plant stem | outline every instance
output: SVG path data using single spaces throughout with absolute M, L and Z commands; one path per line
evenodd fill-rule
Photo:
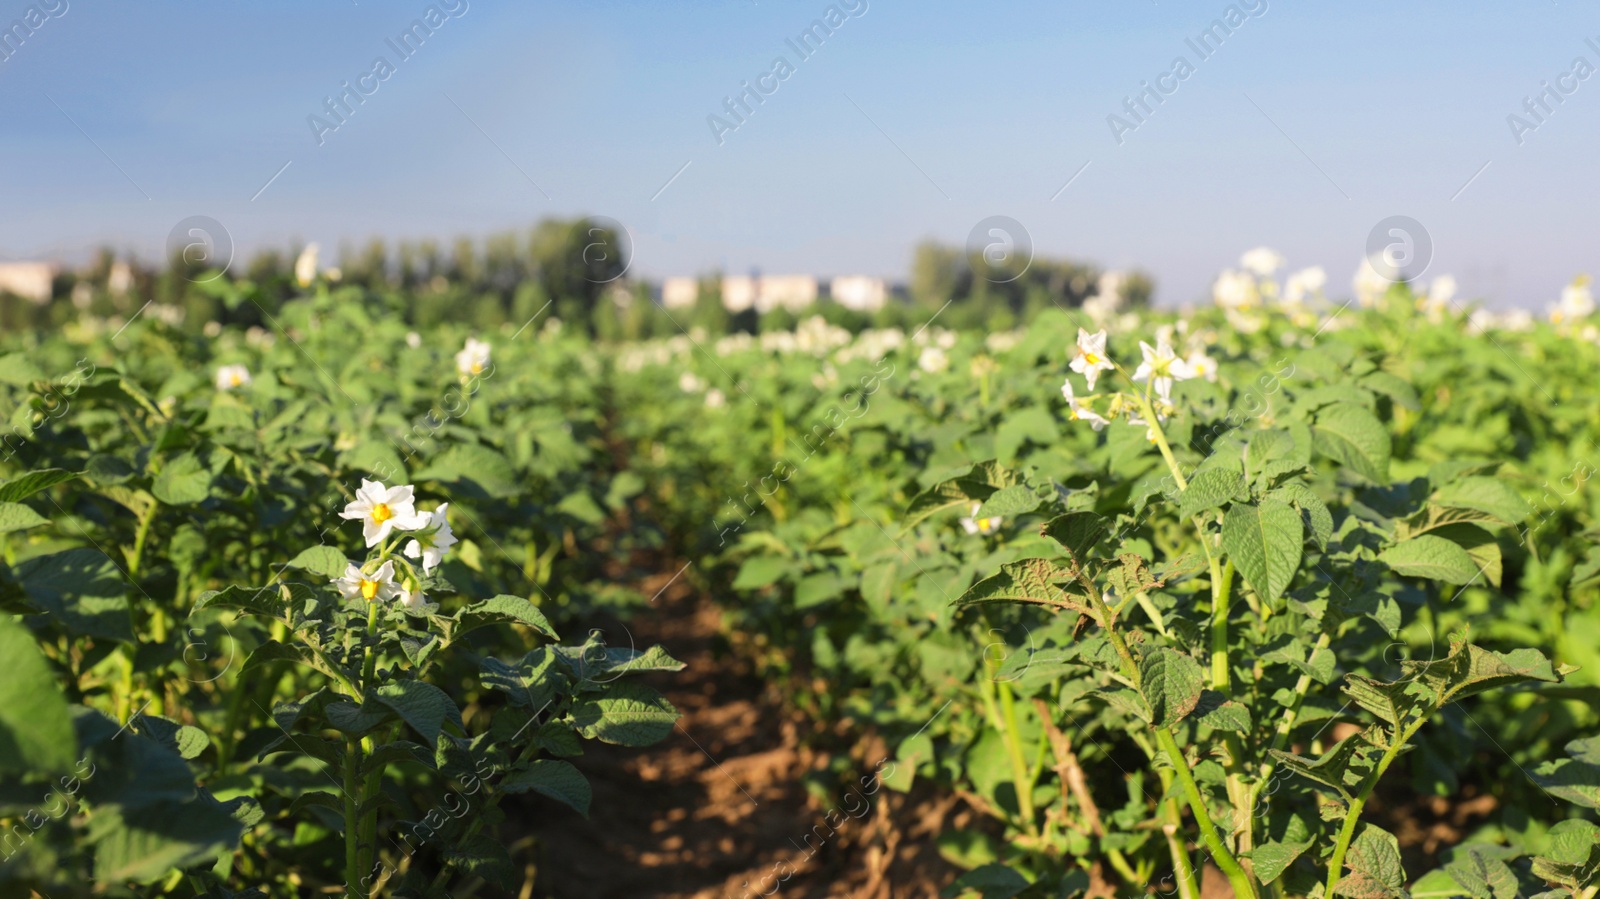
M 346 872 L 346 896 L 361 896 L 360 885 L 363 874 L 360 862 L 360 835 L 358 803 L 357 797 L 360 790 L 360 777 L 361 755 L 358 741 L 353 737 L 347 738 L 343 789 L 345 812 Z
M 1231 676 L 1229 659 L 1228 626 L 1231 586 L 1235 569 L 1231 559 L 1224 565 L 1219 565 L 1219 560 L 1213 559 L 1211 565 L 1213 576 L 1212 643 L 1212 688 L 1220 692 L 1226 691 L 1229 686 Z
M 1028 775 L 1028 766 L 1023 756 L 1017 726 L 1016 710 L 1013 693 L 1008 682 L 1000 681 L 997 686 L 1004 725 L 1002 732 L 1012 767 L 1016 796 L 1019 812 L 1024 821 L 1026 831 L 1031 835 L 1037 833 L 1037 826 L 1032 798 L 1031 781 Z
M 1360 815 L 1366 801 L 1389 766 L 1406 746 L 1411 738 L 1432 715 L 1425 714 L 1420 716 L 1403 730 L 1384 753 L 1374 769 L 1363 783 L 1358 794 L 1351 801 L 1329 861 L 1328 877 L 1323 895 L 1331 897 L 1342 875 L 1343 861 L 1358 824 Z
M 1166 753 L 1195 818 L 1203 839 L 1219 868 L 1228 878 L 1238 899 L 1253 899 L 1258 895 L 1254 878 L 1244 871 L 1238 861 L 1219 836 L 1192 775 L 1186 766 L 1183 754 L 1170 730 L 1156 726 L 1155 731 L 1160 749 Z

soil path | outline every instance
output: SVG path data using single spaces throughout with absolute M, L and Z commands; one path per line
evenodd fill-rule
M 670 569 L 637 585 L 653 603 L 630 617 L 626 632 L 620 625 L 604 627 L 608 643 L 644 647 L 658 643 L 687 665 L 685 671 L 651 678 L 683 714 L 672 737 L 644 750 L 593 744 L 575 762 L 594 783 L 593 819 L 588 821 L 557 804 L 534 796 L 507 812 L 529 825 L 541 846 L 536 895 L 567 899 L 666 897 L 673 899 L 742 899 L 761 895 L 842 899 L 880 899 L 933 896 L 960 873 L 937 855 L 933 841 L 942 828 L 965 825 L 968 812 L 952 800 L 914 792 L 908 796 L 881 789 L 863 801 L 844 795 L 841 775 L 822 775 L 839 756 L 846 770 L 870 776 L 883 744 L 859 734 L 809 732 L 816 727 L 786 707 L 775 688 L 754 675 L 746 657 L 728 644 L 719 607 L 695 585 L 692 575 Z

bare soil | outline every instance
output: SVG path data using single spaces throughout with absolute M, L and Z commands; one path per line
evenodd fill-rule
M 512 821 L 531 822 L 528 835 L 537 840 L 536 884 L 530 895 L 566 899 L 649 896 L 676 899 L 736 899 L 764 895 L 842 899 L 933 897 L 961 872 L 940 857 L 933 843 L 940 830 L 971 825 L 972 812 L 956 798 L 920 791 L 900 795 L 885 788 L 855 798 L 806 789 L 808 774 L 819 783 L 837 784 L 838 775 L 819 777 L 839 755 L 850 759 L 845 769 L 869 778 L 885 750 L 880 740 L 840 731 L 824 734 L 790 707 L 769 683 L 755 675 L 748 657 L 729 642 L 718 605 L 686 577 L 665 572 L 638 585 L 647 596 L 659 591 L 650 608 L 631 616 L 627 630 L 606 628 L 609 643 L 660 644 L 688 667 L 652 681 L 684 713 L 672 737 L 645 750 L 594 744 L 575 762 L 594 783 L 593 820 L 587 820 L 561 805 L 534 796 L 507 811 Z

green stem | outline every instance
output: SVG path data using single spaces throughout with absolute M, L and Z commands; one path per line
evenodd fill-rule
M 347 738 L 343 789 L 345 812 L 346 872 L 346 896 L 362 896 L 360 885 L 364 874 L 361 865 L 359 815 L 357 798 L 360 791 L 360 768 L 362 760 L 358 740 Z
M 1229 686 L 1231 676 L 1229 659 L 1228 626 L 1231 586 L 1235 569 L 1231 559 L 1224 565 L 1218 565 L 1219 560 L 1213 559 L 1210 567 L 1213 576 L 1212 643 L 1212 688 L 1220 692 L 1226 691 Z
M 153 501 L 146 513 L 141 519 L 136 531 L 134 545 L 127 557 L 128 576 L 130 580 L 136 579 L 141 567 L 142 554 L 152 524 L 159 509 L 159 502 Z
M 1385 752 L 1372 772 L 1363 783 L 1358 794 L 1351 801 L 1329 861 L 1328 875 L 1324 895 L 1331 897 L 1342 875 L 1343 864 L 1346 852 L 1352 839 L 1365 803 L 1388 767 L 1406 746 L 1411 738 L 1431 716 L 1423 715 L 1404 729 Z
M 1170 797 L 1163 804 L 1167 819 L 1162 828 L 1174 863 L 1176 876 L 1178 880 L 1180 899 L 1201 899 L 1201 884 L 1183 841 L 1178 835 L 1182 828 L 1181 811 L 1176 797 Z
M 1210 815 L 1173 734 L 1167 728 L 1157 727 L 1155 731 L 1159 747 L 1167 756 L 1195 818 L 1202 837 L 1219 869 L 1228 877 L 1237 899 L 1253 899 L 1258 895 L 1254 878 L 1244 871 L 1233 854 L 1223 842 Z
M 1023 755 L 1018 732 L 1014 696 L 1008 682 L 1001 681 L 997 685 L 1003 722 L 1002 735 L 1010 758 L 1019 812 L 1024 821 L 1025 829 L 1029 834 L 1036 834 L 1037 830 L 1028 767 Z

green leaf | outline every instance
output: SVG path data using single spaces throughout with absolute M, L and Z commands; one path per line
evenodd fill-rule
M 504 844 L 486 834 L 479 833 L 465 840 L 444 854 L 449 864 L 460 869 L 468 875 L 480 878 L 509 892 L 513 887 L 518 872 Z
M 1270 754 L 1284 767 L 1291 772 L 1333 789 L 1348 802 L 1352 797 L 1351 790 L 1357 787 L 1373 763 L 1365 751 L 1371 747 L 1364 734 L 1355 734 L 1337 743 L 1321 757 L 1314 760 L 1280 750 L 1269 750 Z
M 0 502 L 0 534 L 21 530 L 49 523 L 47 519 L 41 516 L 30 507 L 19 503 L 5 502 Z
M 506 694 L 510 702 L 535 714 L 543 711 L 556 695 L 558 676 L 551 671 L 556 657 L 546 647 L 538 647 L 526 654 L 515 663 L 507 663 L 491 657 L 485 657 L 479 661 L 480 677 L 483 685 Z
M 1333 520 L 1327 505 L 1306 485 L 1291 481 L 1271 491 L 1267 497 L 1290 503 L 1299 509 L 1305 526 L 1309 531 L 1316 546 L 1320 549 L 1325 549 L 1333 533 Z
M 1518 899 L 1519 893 L 1517 878 L 1513 871 L 1501 860 L 1473 847 L 1467 847 L 1464 857 L 1447 865 L 1445 869 L 1457 883 L 1476 899 Z
M 77 548 L 28 560 L 15 567 L 15 573 L 29 601 L 36 607 L 49 614 L 56 623 L 71 634 L 134 642 L 131 613 L 127 598 L 127 585 L 120 570 L 111 559 L 96 549 Z
M 96 810 L 89 839 L 94 846 L 94 870 L 97 881 L 108 884 L 129 881 L 148 883 L 164 878 L 171 870 L 213 860 L 218 852 L 236 846 L 242 831 L 241 825 L 226 808 L 208 795 L 186 803 L 166 802 L 134 810 L 121 810 L 115 805 Z
M 1555 683 L 1562 679 L 1547 658 L 1537 650 L 1525 648 L 1503 653 L 1489 650 L 1467 643 L 1464 634 L 1452 638 L 1451 650 L 1445 658 L 1418 662 L 1403 662 L 1401 667 L 1407 678 L 1432 693 L 1431 699 L 1438 705 L 1503 686 L 1533 681 Z
M 1265 885 L 1277 880 L 1289 867 L 1302 854 L 1314 843 L 1310 839 L 1303 842 L 1266 842 L 1254 849 L 1251 856 L 1257 878 Z
M 551 639 L 560 639 L 549 621 L 535 605 L 523 597 L 501 594 L 489 599 L 474 603 L 459 610 L 456 615 L 457 626 L 450 636 L 452 640 L 459 639 L 462 634 L 497 623 L 508 623 L 526 626 Z
M 80 473 L 59 469 L 44 469 L 29 472 L 0 484 L 0 502 L 17 502 L 27 497 L 60 483 L 79 477 Z
M 1346 675 L 1346 683 L 1343 690 L 1356 704 L 1391 725 L 1400 725 L 1418 705 L 1419 698 L 1409 690 L 1410 681 L 1388 683 L 1352 673 Z
M 219 591 L 206 591 L 199 596 L 191 611 L 191 615 L 211 607 L 236 608 L 258 616 L 275 619 L 284 618 L 288 610 L 282 589 L 277 583 L 258 588 L 230 585 Z
M 1078 584 L 1070 570 L 1058 566 L 1048 560 L 1034 558 L 1002 565 L 1000 572 L 975 584 L 950 604 L 959 608 L 982 603 L 1009 602 L 1028 603 L 1087 612 L 1089 608 L 1081 597 L 1081 586 L 1077 591 L 1080 595 L 1076 597 L 1067 591 Z
M 1401 861 L 1397 839 L 1385 830 L 1368 824 L 1349 846 L 1344 862 L 1350 873 L 1339 881 L 1333 892 L 1357 899 L 1390 899 L 1404 896 L 1405 874 Z
M 34 382 L 48 380 L 48 376 L 23 352 L 13 352 L 0 357 L 0 383 L 18 387 L 28 387 Z
M 1253 726 L 1248 708 L 1242 703 L 1226 699 L 1222 694 L 1209 690 L 1204 690 L 1195 711 L 1195 717 L 1198 722 L 1214 729 L 1248 734 Z
M 1434 502 L 1446 507 L 1463 508 L 1483 512 L 1502 522 L 1513 526 L 1523 523 L 1534 510 L 1510 485 L 1500 478 L 1483 476 L 1473 476 L 1458 479 L 1439 488 L 1432 498 Z
M 1222 544 L 1247 582 L 1265 601 L 1274 602 L 1282 595 L 1299 567 L 1302 555 L 1303 531 L 1299 512 L 1279 500 L 1263 499 L 1259 506 L 1243 503 L 1234 504 L 1225 515 L 1222 530 Z
M 1072 558 L 1080 565 L 1086 564 L 1090 553 L 1104 537 L 1108 529 L 1105 519 L 1093 512 L 1075 511 L 1056 517 L 1045 524 L 1041 530 L 1042 534 L 1053 539 L 1063 546 Z
M 427 682 L 400 680 L 381 685 L 372 692 L 371 699 L 392 709 L 431 744 L 436 743 L 444 724 L 451 723 L 459 730 L 462 726 L 459 709 L 444 691 Z
M 1548 845 L 1547 854 L 1533 859 L 1532 868 L 1534 875 L 1550 883 L 1563 885 L 1579 895 L 1600 880 L 1600 826 L 1582 819 L 1568 819 L 1557 824 L 1547 833 Z
M 489 447 L 474 443 L 451 446 L 412 476 L 414 481 L 435 481 L 458 484 L 456 493 L 478 499 L 502 499 L 516 495 L 522 488 L 513 466 L 503 454 Z
M 1565 749 L 1573 758 L 1544 763 L 1534 770 L 1532 777 L 1546 791 L 1570 802 L 1592 809 L 1600 809 L 1600 737 L 1567 743 Z
M 575 703 L 571 714 L 573 722 L 580 734 L 588 738 L 621 745 L 639 747 L 651 745 L 665 738 L 673 729 L 679 716 L 678 711 L 658 692 L 641 684 L 625 681 L 610 685 L 604 694 Z
M 571 807 L 587 818 L 592 797 L 592 787 L 582 773 L 570 763 L 558 760 L 535 760 L 526 769 L 513 772 L 505 777 L 498 785 L 499 790 L 509 793 L 519 793 L 533 791 L 562 802 Z
M 167 462 L 153 482 L 152 492 L 160 501 L 169 505 L 188 505 L 202 502 L 208 497 L 212 480 L 212 474 L 193 453 L 183 453 Z
M 290 567 L 301 569 L 331 579 L 342 577 L 350 563 L 342 551 L 327 545 L 317 545 L 304 550 L 286 564 Z
M 1199 472 L 1189 481 L 1188 486 L 1179 497 L 1179 515 L 1187 518 L 1234 501 L 1240 501 L 1249 499 L 1249 492 L 1241 473 L 1230 469 L 1215 468 Z
M 993 460 L 975 464 L 966 474 L 943 481 L 925 490 L 914 499 L 908 508 L 902 527 L 908 530 L 932 515 L 956 506 L 968 508 L 974 503 L 982 503 L 999 490 L 1019 482 L 1020 478 L 1013 472 L 1002 467 Z
M 1375 371 L 1362 376 L 1357 383 L 1375 392 L 1389 396 L 1395 404 L 1413 411 L 1421 409 L 1419 397 L 1413 386 L 1402 378 L 1388 372 Z
M 783 577 L 794 565 L 793 560 L 786 557 L 770 556 L 753 556 L 742 564 L 731 588 L 738 591 L 751 591 L 771 585 Z
M 943 890 L 940 895 L 947 898 L 958 896 L 968 890 L 977 890 L 984 899 L 1012 899 L 1030 886 L 1029 881 L 1020 873 L 1002 864 L 991 862 L 964 874 Z
M 286 661 L 306 666 L 328 673 L 320 661 L 309 648 L 298 644 L 291 645 L 272 640 L 267 640 L 253 650 L 247 658 L 241 670 L 241 675 L 249 673 L 276 662 Z
M 1454 542 L 1432 534 L 1422 534 L 1396 544 L 1380 553 L 1378 558 L 1399 574 L 1436 580 L 1455 585 L 1465 585 L 1478 578 L 1480 571 L 1465 549 Z
M 1373 482 L 1381 484 L 1387 482 L 1391 453 L 1391 441 L 1387 430 L 1373 414 L 1360 406 L 1349 403 L 1337 403 L 1320 410 L 1312 428 L 1314 448 L 1321 454 L 1342 464 Z
M 1159 647 L 1145 655 L 1140 664 L 1140 690 L 1153 714 L 1153 722 L 1160 727 L 1171 727 L 1195 709 L 1201 697 L 1204 679 L 1202 667 L 1190 656 L 1167 647 Z
M 0 773 L 14 774 L 63 772 L 71 769 L 76 759 L 76 739 L 67 703 L 48 664 L 40 653 L 30 632 L 6 616 L 0 616 L 0 658 L 5 661 L 6 673 L 0 680 Z
M 1031 512 L 1038 508 L 1043 501 L 1034 489 L 1024 484 L 1016 484 L 998 490 L 987 500 L 983 502 L 973 518 L 1009 517 Z

